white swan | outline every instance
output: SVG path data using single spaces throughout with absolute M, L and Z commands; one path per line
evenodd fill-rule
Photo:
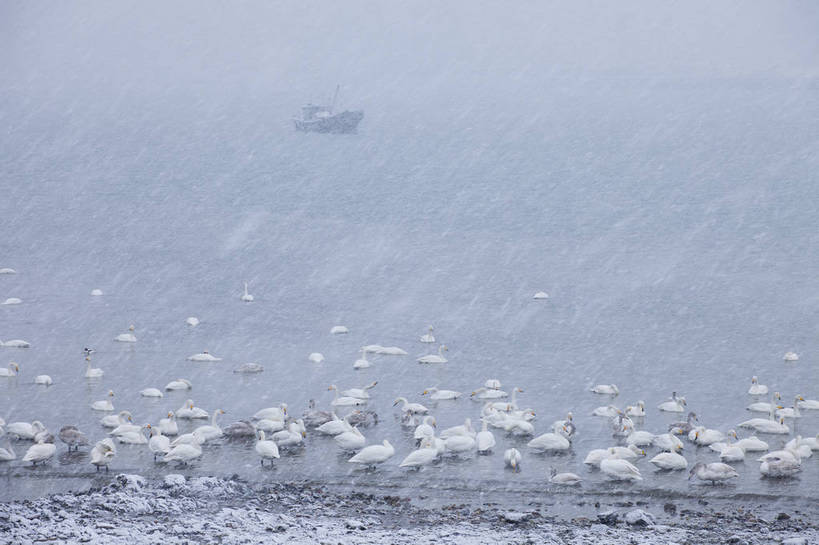
M 420 448 L 410 453 L 399 465 L 399 467 L 419 467 L 431 464 L 438 456 L 438 450 L 434 448 L 434 444 L 431 439 L 427 438 L 421 444 Z
M 108 472 L 108 466 L 115 455 L 116 450 L 109 438 L 96 443 L 90 454 L 91 459 L 90 464 L 95 465 L 97 472 L 101 467 L 105 467 Z
M 331 406 L 337 407 L 342 406 L 358 406 L 366 404 L 366 400 L 348 396 L 343 396 L 339 397 L 338 393 L 338 389 L 336 385 L 329 385 L 328 390 L 334 391 L 334 398 L 332 402 L 331 401 Z
M 102 377 L 104 373 L 102 369 L 98 368 L 91 368 L 91 360 L 90 356 L 86 356 L 86 363 L 85 378 L 98 378 Z
M 333 419 L 317 427 L 316 430 L 324 434 L 334 436 L 352 429 L 352 428 L 346 420 L 339 419 L 335 413 L 332 413 Z
M 625 410 L 626 416 L 635 417 L 646 417 L 645 406 L 645 401 L 639 400 L 635 406 L 627 406 Z
M 241 297 L 240 296 L 241 301 L 246 302 L 252 302 L 255 300 L 254 299 L 253 295 L 249 294 L 248 291 L 248 283 L 244 281 L 244 291 Z
M 7 438 L 5 447 L 0 447 L 0 462 L 5 461 L 10 461 L 16 459 L 16 454 L 13 449 L 10 443 Z
M 108 433 L 110 434 L 108 435 L 119 436 L 126 433 L 137 433 L 142 432 L 143 426 L 135 425 L 127 422 L 122 424 L 121 424 Z M 129 418 L 128 422 L 132 422 L 130 418 Z
M 421 395 L 430 395 L 430 399 L 437 401 L 440 400 L 453 400 L 459 398 L 463 393 L 451 390 L 443 390 L 436 387 L 432 387 L 424 390 Z
M 521 453 L 515 448 L 509 448 L 504 453 L 504 460 L 505 466 L 512 468 L 516 472 L 518 471 L 519 465 L 522 459 Z
M 280 447 L 294 446 L 302 443 L 303 439 L 306 434 L 302 419 L 290 423 L 287 429 L 274 433 L 272 438 L 277 444 Z
M 361 369 L 368 368 L 372 367 L 373 363 L 367 359 L 367 354 L 368 352 L 362 349 L 361 352 L 362 356 L 353 363 L 353 369 Z
M 803 437 L 800 435 L 790 441 L 785 445 L 786 449 L 795 449 L 801 447 L 808 447 L 810 450 L 815 451 L 819 450 L 819 433 L 814 437 Z
M 406 351 L 396 346 L 385 347 L 377 345 L 371 345 L 363 348 L 375 348 L 375 350 L 366 350 L 364 351 L 373 352 L 382 355 L 391 355 L 400 356 L 407 355 Z
M 558 473 L 556 469 L 552 467 L 550 471 L 549 483 L 567 486 L 573 486 L 579 484 L 582 480 L 577 474 L 569 472 L 564 472 Z
M 425 414 L 429 412 L 429 409 L 422 405 L 418 403 L 411 403 L 404 397 L 398 397 L 394 402 L 393 406 L 403 403 L 401 410 L 405 413 L 418 414 Z
M 381 445 L 372 445 L 364 448 L 358 453 L 349 459 L 347 463 L 355 463 L 363 465 L 373 466 L 377 464 L 382 463 L 395 455 L 395 450 L 389 441 L 385 439 Z
M 790 434 L 790 429 L 784 422 L 784 417 L 780 417 L 779 421 L 765 420 L 756 423 L 752 428 L 759 433 L 780 434 Z
M 165 386 L 165 390 L 169 391 L 182 390 L 192 389 L 192 384 L 188 379 L 179 378 L 170 382 Z
M 435 330 L 431 324 L 429 327 L 428 325 L 428 333 L 425 334 L 420 337 L 420 342 L 425 343 L 435 343 L 436 341 L 434 335 L 431 333 Z
M 571 446 L 565 427 L 558 429 L 556 428 L 553 432 L 545 433 L 531 440 L 527 445 L 528 448 L 544 451 L 557 451 L 568 450 Z
M 784 361 L 793 362 L 793 361 L 797 361 L 799 360 L 799 356 L 797 353 L 789 351 L 783 357 Z
M 183 406 L 176 410 L 175 414 L 177 418 L 186 419 L 208 418 L 210 416 L 206 410 L 195 406 L 193 400 L 188 399 Z
M 100 424 L 104 427 L 109 428 L 115 428 L 121 425 L 126 424 L 132 420 L 132 416 L 130 412 L 126 411 L 122 411 L 115 415 L 106 415 L 100 420 Z
M 222 436 L 222 430 L 218 425 L 217 420 L 220 415 L 225 414 L 225 410 L 218 409 L 213 412 L 210 424 L 197 427 L 194 432 L 199 434 L 205 442 L 218 438 Z
M 447 363 L 448 360 L 443 356 L 443 352 L 448 350 L 446 345 L 440 344 L 437 354 L 430 354 L 417 358 L 418 363 L 426 364 L 430 364 Z
M 614 384 L 600 384 L 590 388 L 591 392 L 596 394 L 605 395 L 615 396 L 619 395 L 619 391 L 618 387 Z
M 204 439 L 201 435 L 196 432 L 193 432 L 180 435 L 176 438 L 170 444 L 172 448 L 186 444 L 199 446 L 204 443 Z
M 0 274 L 7 274 L 9 275 L 16 274 L 16 270 L 12 268 L 7 268 L 3 267 L 5 268 L 0 268 Z
M 704 426 L 699 426 L 690 432 L 689 433 L 689 440 L 700 446 L 708 446 L 715 443 L 724 441 L 725 435 L 721 432 L 717 430 L 705 428 Z
M 347 334 L 349 333 L 349 329 L 345 326 L 341 325 L 336 325 L 338 326 L 333 326 L 330 331 L 331 334 L 336 335 L 343 334 Z
M 801 460 L 785 449 L 784 451 L 777 451 L 768 455 L 760 464 L 760 472 L 763 476 L 770 477 L 789 477 L 801 471 Z
M 12 298 L 7 298 L 4 302 L 0 304 L 5 305 L 17 305 L 22 303 L 21 299 L 14 297 L 10 297 Z
M 761 395 L 766 395 L 769 390 L 768 386 L 759 384 L 757 376 L 753 376 L 751 380 L 751 385 L 747 393 L 754 396 Z
M 612 418 L 616 417 L 623 413 L 620 409 L 613 405 L 597 407 L 591 414 L 593 416 Z
M 130 431 L 116 435 L 117 440 L 121 443 L 130 444 L 149 444 L 143 430 L 150 429 L 150 423 L 140 427 L 138 431 Z
M 114 341 L 118 342 L 133 343 L 137 342 L 137 338 L 134 334 L 135 327 L 131 324 L 127 333 L 123 333 L 117 336 Z
M 658 405 L 658 410 L 666 412 L 685 412 L 686 401 L 684 397 L 678 397 L 676 392 L 672 392 L 672 398 Z
M 791 407 L 778 407 L 778 408 L 775 414 L 779 417 L 792 418 L 801 418 L 802 416 L 800 412 L 799 402 L 804 401 L 804 397 L 801 395 L 797 395 L 794 400 L 794 405 Z
M 174 436 L 178 434 L 178 425 L 176 421 L 176 417 L 174 411 L 169 411 L 166 418 L 160 419 L 158 427 L 162 434 L 166 436 Z
M 36 465 L 39 462 L 44 462 L 53 457 L 56 452 L 56 446 L 52 443 L 45 443 L 41 438 L 36 444 L 30 447 L 22 458 L 22 462 L 32 462 L 32 465 Z
M 443 430 L 440 434 L 441 439 L 446 439 L 458 435 L 466 436 L 474 438 L 476 434 L 471 424 L 471 418 L 466 418 L 463 425 L 454 426 Z
M 357 427 L 353 427 L 351 431 L 344 432 L 335 436 L 334 440 L 341 449 L 348 450 L 357 450 L 363 448 L 366 444 L 366 439 Z
M 639 447 L 647 447 L 653 444 L 654 439 L 654 435 L 650 432 L 643 430 L 635 430 L 630 433 L 626 438 L 627 445 L 635 445 Z
M 90 405 L 93 410 L 100 411 L 113 411 L 114 409 L 113 405 L 110 399 L 104 399 L 106 400 L 95 401 Z M 114 392 L 109 389 L 108 396 L 110 398 L 114 397 Z
M 271 460 L 280 458 L 278 446 L 274 441 L 266 440 L 264 430 L 258 430 L 258 439 L 255 445 L 255 450 L 260 457 L 261 465 L 264 466 L 264 461 L 267 459 Z
M 485 388 L 498 390 L 501 389 L 502 385 L 500 380 L 496 379 L 487 379 L 484 384 Z
M 154 456 L 154 461 L 156 461 L 157 456 L 162 454 L 163 458 L 170 450 L 170 439 L 162 434 L 161 429 L 150 427 L 151 432 L 151 436 L 148 443 L 150 449 Z
M 804 399 L 798 402 L 798 406 L 800 409 L 811 410 L 819 410 L 819 400 L 811 399 Z
M 668 470 L 684 470 L 688 468 L 687 460 L 679 454 L 675 452 L 661 452 L 648 461 L 661 469 Z
M 446 452 L 461 453 L 470 451 L 476 448 L 476 442 L 474 438 L 468 435 L 454 435 L 444 440 L 445 444 Z
M 668 433 L 656 435 L 654 438 L 653 444 L 662 451 L 666 451 L 675 452 L 684 448 L 683 444 L 675 435 Z
M 24 340 L 18 339 L 13 339 L 1 344 L 0 345 L 5 347 L 12 348 L 30 348 L 30 343 Z
M 199 325 L 200 321 L 197 317 L 191 316 L 186 319 L 186 323 L 188 326 L 195 327 Z
M 247 363 L 242 363 L 239 367 L 234 369 L 232 373 L 243 374 L 252 374 L 264 372 L 264 368 L 261 364 L 253 362 L 249 362 Z
M 374 381 L 362 388 L 356 388 L 348 389 L 340 393 L 344 396 L 360 399 L 370 399 L 370 394 L 366 391 L 373 388 L 377 385 L 377 381 Z
M 37 375 L 34 379 L 34 384 L 49 386 L 53 384 L 53 382 L 52 378 L 48 375 Z
M 516 399 L 517 393 L 522 393 L 525 391 L 519 387 L 515 387 L 512 391 L 511 398 L 509 401 L 505 401 L 497 402 L 492 403 L 492 407 L 497 410 L 502 411 L 509 412 L 518 410 L 517 400 Z
M 605 458 L 600 463 L 600 470 L 614 480 L 623 480 L 632 481 L 643 480 L 638 468 L 628 461 L 623 459 L 613 458 Z
M 724 463 L 719 462 L 709 463 L 708 464 L 700 462 L 696 464 L 691 470 L 689 474 L 689 480 L 695 476 L 700 480 L 705 481 L 710 481 L 713 485 L 717 482 L 725 481 L 729 479 L 738 477 L 737 471 L 732 467 Z
M 749 437 L 738 440 L 735 444 L 740 447 L 746 452 L 762 452 L 767 451 L 769 447 L 768 443 L 759 439 L 755 436 Z
M 103 291 L 101 289 L 95 288 L 96 289 L 92 289 L 90 293 L 92 297 L 93 296 L 101 296 L 103 295 Z
M 256 429 L 271 433 L 277 432 L 285 429 L 285 424 L 284 420 L 261 419 L 256 421 L 255 426 Z
M 279 406 L 265 408 L 258 411 L 254 414 L 252 418 L 258 420 L 268 419 L 269 420 L 284 420 L 287 415 L 287 403 L 280 403 Z
M 186 465 L 193 460 L 200 457 L 202 454 L 202 450 L 199 444 L 193 444 L 185 443 L 172 447 L 171 450 L 164 456 L 163 460 L 167 462 L 176 461 L 180 462 Z
M 325 359 L 323 355 L 323 354 L 316 352 L 312 353 L 309 353 L 308 360 L 314 363 L 320 363 L 324 361 Z
M 429 436 L 434 435 L 434 429 L 437 425 L 436 419 L 432 416 L 428 415 L 423 417 L 422 423 L 418 425 L 415 429 L 413 434 L 413 438 L 419 441 Z
M 756 402 L 749 405 L 746 409 L 753 412 L 763 412 L 767 413 L 781 401 L 781 396 L 779 392 L 774 392 L 772 396 L 772 400 L 769 402 Z
M 534 294 L 533 299 L 538 300 L 544 300 L 549 298 L 549 296 L 546 292 L 540 291 L 539 291 Z
M 164 394 L 160 390 L 156 388 L 147 388 L 140 391 L 140 395 L 143 397 L 162 398 Z
M 471 397 L 475 397 L 482 400 L 489 399 L 499 399 L 508 397 L 508 393 L 504 391 L 498 389 L 482 387 L 476 390 L 471 393 Z
M 496 445 L 496 441 L 492 432 L 487 430 L 487 421 L 483 419 L 481 430 L 477 433 L 476 438 L 477 449 L 479 453 L 487 453 L 493 449 Z
M 10 423 L 6 426 L 6 430 L 9 435 L 15 436 L 19 439 L 33 440 L 38 433 L 46 430 L 45 426 L 39 421 L 34 421 L 30 423 L 26 422 L 14 422 Z
M 20 369 L 19 365 L 15 362 L 10 362 L 6 368 L 0 368 L 0 377 L 14 377 L 18 374 Z
M 212 355 L 206 350 L 201 353 L 194 354 L 186 358 L 190 361 L 205 362 L 215 362 L 222 361 L 222 358 L 219 358 Z

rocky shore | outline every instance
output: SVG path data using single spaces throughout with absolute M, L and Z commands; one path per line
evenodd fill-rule
M 42 543 L 169 544 L 217 543 L 226 544 L 273 543 L 366 544 L 472 543 L 613 544 L 701 544 L 720 543 L 753 545 L 775 543 L 786 545 L 819 543 L 819 519 L 801 512 L 781 512 L 767 519 L 737 505 L 730 509 L 703 506 L 682 508 L 667 502 L 642 502 L 637 506 L 622 502 L 599 506 L 595 517 L 559 517 L 542 508 L 506 510 L 495 504 L 479 506 L 458 503 L 434 508 L 416 506 L 409 498 L 347 491 L 343 492 L 314 484 L 279 484 L 255 485 L 237 480 L 208 477 L 189 478 L 174 473 L 154 481 L 135 475 L 119 474 L 106 486 L 79 493 L 57 494 L 33 500 L 0 503 L 0 542 L 18 544 Z

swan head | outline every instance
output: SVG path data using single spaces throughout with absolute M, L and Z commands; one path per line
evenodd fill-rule
M 335 385 L 331 385 L 328 387 L 328 391 L 335 390 L 337 390 L 337 386 Z
M 111 390 L 110 389 L 107 395 L 109 397 L 114 397 L 114 392 Z
M 751 381 L 753 385 L 754 384 L 758 384 L 758 380 L 757 376 L 753 376 Z
M 264 441 L 265 439 L 265 434 L 263 430 L 258 430 L 257 434 L 259 441 Z
M 129 327 L 129 331 L 133 332 L 135 329 L 135 327 L 132 323 Z
M 407 403 L 407 399 L 403 397 L 398 397 L 394 402 L 393 406 L 395 406 L 403 402 L 403 403 Z
M 573 414 L 571 411 L 567 413 L 567 421 L 571 422 L 572 420 L 573 422 Z M 534 415 L 534 412 L 533 413 Z
M 801 395 L 797 395 L 795 399 L 797 400 L 795 401 L 805 401 L 805 398 Z
M 12 368 L 16 371 L 14 372 L 19 372 L 19 364 L 18 364 L 15 362 L 10 362 L 8 366 L 10 367 L 8 368 Z
M 518 387 L 516 387 L 514 391 L 520 393 L 524 393 L 524 390 L 522 388 Z
M 689 473 L 689 481 L 700 469 L 705 468 L 705 464 L 701 462 L 697 462 L 692 468 Z
M 637 402 L 637 406 L 641 409 L 644 410 L 645 408 L 645 402 L 641 400 Z
M 433 330 L 434 332 L 434 327 L 431 325 L 428 326 L 428 331 L 432 332 Z

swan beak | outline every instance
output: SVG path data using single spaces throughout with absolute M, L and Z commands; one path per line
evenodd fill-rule
M 518 391 L 519 393 L 523 393 L 526 391 L 524 390 L 519 388 Z
M 146 424 L 146 426 L 144 426 L 148 429 L 151 429 L 152 428 L 151 424 Z
M 128 421 L 131 422 L 132 422 L 132 417 L 130 416 L 128 416 Z
M 804 401 L 805 400 L 803 396 L 799 395 L 797 399 L 800 401 Z
M 170 411 L 167 416 L 169 419 L 172 415 L 172 414 Z
M 423 391 L 421 395 L 427 395 L 428 391 L 426 390 L 424 391 Z
M 470 395 L 471 397 L 476 395 L 476 393 L 474 390 Z
M 286 416 L 287 412 L 287 408 L 285 407 L 281 410 L 283 410 L 283 414 L 285 414 Z
M 395 401 L 393 405 L 394 406 L 398 406 L 396 405 L 400 402 L 396 401 Z
M 780 406 L 775 407 L 778 409 L 784 409 L 784 406 L 778 405 Z
M 301 434 L 302 438 L 306 438 L 306 432 L 301 432 Z

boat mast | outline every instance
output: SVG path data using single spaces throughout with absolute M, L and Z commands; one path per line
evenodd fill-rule
M 335 91 L 330 111 L 331 115 L 334 111 L 340 87 L 340 84 L 337 84 L 337 87 Z

